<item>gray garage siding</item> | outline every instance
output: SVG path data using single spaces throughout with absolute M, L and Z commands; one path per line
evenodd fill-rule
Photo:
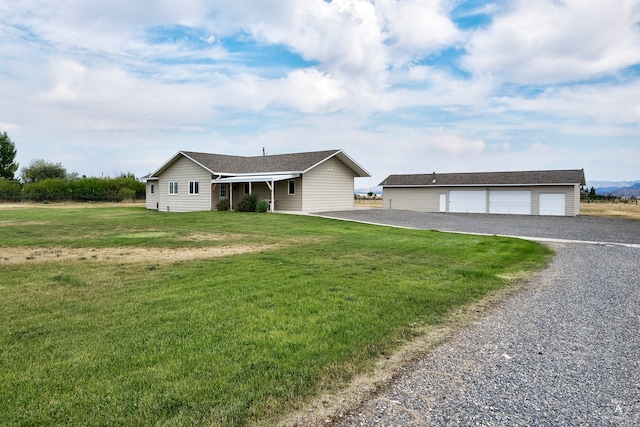
M 566 186 L 543 185 L 543 186 L 465 187 L 431 187 L 427 188 L 421 187 L 384 187 L 383 202 L 383 208 L 388 209 L 409 210 L 425 212 L 439 212 L 439 195 L 444 192 L 447 196 L 447 213 L 449 209 L 449 191 L 473 191 L 483 190 L 487 192 L 487 211 L 489 207 L 489 191 L 531 191 L 531 215 L 539 215 L 539 193 L 566 193 L 566 216 L 574 216 L 579 214 L 580 193 L 579 186 L 565 185 Z
M 410 210 L 425 212 L 439 212 L 439 197 L 440 193 L 447 193 L 445 189 L 431 188 L 400 188 L 389 187 L 384 188 L 383 201 L 383 208 L 387 209 Z

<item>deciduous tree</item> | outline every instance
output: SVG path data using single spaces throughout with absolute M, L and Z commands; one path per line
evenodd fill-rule
M 32 183 L 41 181 L 47 179 L 67 179 L 67 170 L 59 163 L 55 164 L 51 162 L 40 159 L 35 159 L 30 162 L 29 166 L 23 168 L 21 172 L 22 180 L 26 183 Z
M 14 180 L 14 175 L 18 168 L 18 163 L 14 162 L 17 152 L 15 145 L 11 140 L 5 130 L 5 132 L 0 133 L 0 178 L 5 178 L 9 180 Z

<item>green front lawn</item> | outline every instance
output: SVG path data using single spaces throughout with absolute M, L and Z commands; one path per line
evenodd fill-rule
M 540 244 L 509 238 L 472 236 L 389 228 L 312 217 L 224 212 L 169 214 L 137 208 L 50 207 L 0 210 L 0 425 L 241 425 L 286 414 L 315 394 L 344 386 L 354 375 L 371 369 L 376 359 L 388 354 L 414 335 L 416 326 L 446 323 L 448 312 L 511 284 L 507 279 L 545 267 L 552 252 Z M 15 262 L 15 254 L 26 248 L 87 251 L 97 255 L 40 260 L 37 254 Z M 185 256 L 203 248 L 248 247 L 260 245 L 261 251 L 218 257 Z M 127 251 L 142 248 L 183 255 L 178 261 L 150 256 L 123 258 Z

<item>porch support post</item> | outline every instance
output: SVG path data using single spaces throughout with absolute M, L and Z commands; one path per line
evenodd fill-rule
M 265 180 L 266 184 L 270 190 L 271 194 L 270 211 L 273 212 L 274 212 L 275 208 L 274 191 L 274 182 L 273 177 L 271 181 L 266 181 Z
M 213 210 L 214 205 L 215 206 L 214 202 L 215 198 L 215 191 L 217 187 L 217 184 L 215 183 L 212 184 L 211 193 L 211 205 L 210 210 Z

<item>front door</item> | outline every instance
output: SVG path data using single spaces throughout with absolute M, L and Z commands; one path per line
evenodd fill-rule
M 442 212 L 446 212 L 446 195 L 447 194 L 443 193 L 439 195 L 439 211 Z

